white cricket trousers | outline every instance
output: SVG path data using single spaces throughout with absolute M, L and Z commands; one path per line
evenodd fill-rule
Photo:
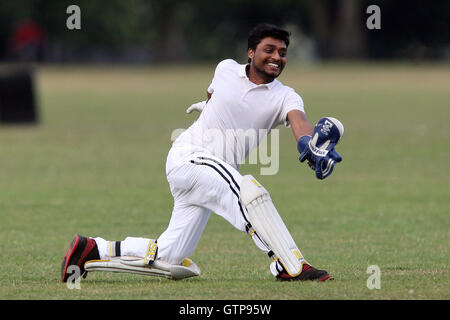
M 174 201 L 174 205 L 168 228 L 157 238 L 158 248 L 158 258 L 173 264 L 180 264 L 183 259 L 192 255 L 206 226 L 212 212 L 223 217 L 237 229 L 246 233 L 249 221 L 246 209 L 240 201 L 240 186 L 242 177 L 238 171 L 228 164 L 218 158 L 205 153 L 194 153 L 186 157 L 181 161 L 175 158 L 177 152 L 170 150 L 167 161 L 167 178 Z M 144 257 L 147 250 L 149 239 L 143 238 L 127 237 L 121 244 L 121 255 L 131 255 Z M 109 243 L 101 238 L 95 238 L 99 248 L 101 258 L 107 257 L 110 250 Z M 267 254 L 270 250 L 261 240 L 255 232 L 252 237 L 257 246 Z

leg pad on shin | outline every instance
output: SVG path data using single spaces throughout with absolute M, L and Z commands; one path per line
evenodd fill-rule
M 256 232 L 267 244 L 274 253 L 276 260 L 277 258 L 286 271 L 293 277 L 299 275 L 302 271 L 302 265 L 307 262 L 304 258 L 276 209 L 267 190 L 251 175 L 247 175 L 243 177 L 240 189 L 242 203 L 245 205 L 251 223 Z

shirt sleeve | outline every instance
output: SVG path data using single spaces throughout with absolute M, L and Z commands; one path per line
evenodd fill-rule
M 220 73 L 228 66 L 234 63 L 237 63 L 233 60 L 231 59 L 227 59 L 222 61 L 217 65 L 217 66 L 212 80 L 210 85 L 208 86 L 207 91 L 208 93 L 212 94 L 214 91 L 218 76 L 219 77 L 220 77 Z
M 304 104 L 302 99 L 300 95 L 297 94 L 294 90 L 290 88 L 283 102 L 282 109 L 280 115 L 280 117 L 279 122 L 283 124 L 287 127 L 290 127 L 290 124 L 287 118 L 287 114 L 291 111 L 294 110 L 298 110 L 302 112 L 306 112 L 304 110 Z

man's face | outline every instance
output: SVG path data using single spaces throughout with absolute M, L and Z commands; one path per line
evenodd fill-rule
M 273 79 L 279 76 L 284 68 L 286 63 L 286 59 L 287 49 L 285 42 L 271 37 L 268 37 L 263 39 L 257 46 L 255 50 L 251 49 L 248 50 L 248 56 L 251 60 L 250 67 L 256 69 L 254 70 L 264 77 L 268 79 Z

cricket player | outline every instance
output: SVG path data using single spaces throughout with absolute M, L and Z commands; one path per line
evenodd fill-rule
M 166 175 L 175 202 L 168 228 L 156 239 L 136 237 L 128 237 L 122 241 L 109 241 L 99 237 L 94 238 L 75 235 L 62 262 L 62 281 L 65 282 L 91 271 L 125 272 L 178 279 L 199 275 L 201 270 L 189 257 L 193 254 L 212 212 L 223 217 L 237 229 L 248 234 L 254 242 L 271 260 L 269 267 L 276 280 L 324 281 L 330 278 L 329 272 L 314 268 L 302 255 L 271 199 L 269 193 L 252 175 L 240 175 L 239 166 L 249 154 L 272 129 L 282 124 L 290 127 L 296 140 L 301 162 L 306 162 L 315 172 L 316 178 L 323 179 L 331 174 L 336 163 L 343 159 L 334 149 L 344 131 L 343 125 L 335 118 L 323 117 L 314 128 L 306 117 L 302 98 L 291 88 L 276 80 L 285 67 L 290 33 L 276 26 L 262 23 L 251 31 L 248 40 L 248 64 L 240 64 L 230 59 L 220 62 L 217 66 L 211 83 L 207 90 L 207 100 L 194 104 L 187 109 L 188 114 L 195 110 L 201 112 L 199 118 L 175 140 L 167 156 Z M 78 273 L 71 271 L 70 267 L 78 268 Z

